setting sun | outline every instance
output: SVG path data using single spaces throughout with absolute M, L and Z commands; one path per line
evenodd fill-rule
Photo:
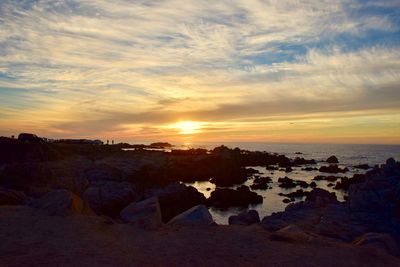
M 173 125 L 173 128 L 178 129 L 180 134 L 193 134 L 199 132 L 199 131 L 201 128 L 202 124 L 201 122 L 189 121 L 182 121 Z

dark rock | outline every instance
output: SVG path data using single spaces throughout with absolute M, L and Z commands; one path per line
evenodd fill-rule
M 348 168 L 341 169 L 341 168 L 336 165 L 331 165 L 327 166 L 321 166 L 319 169 L 320 172 L 333 173 L 346 173 L 348 170 L 349 172 Z
M 263 198 L 256 193 L 249 190 L 249 187 L 243 185 L 237 188 L 237 190 L 231 189 L 217 189 L 211 193 L 211 197 L 207 199 L 208 205 L 220 208 L 226 208 L 234 206 L 239 206 L 246 207 L 250 204 L 258 204 L 263 202 Z
M 357 238 L 353 243 L 358 246 L 372 247 L 384 250 L 391 254 L 395 256 L 399 256 L 400 254 L 400 247 L 399 245 L 394 239 L 391 235 L 384 233 L 367 233 Z
M 314 182 L 311 182 L 310 185 L 310 187 L 314 188 L 318 185 Z
M 212 189 L 208 187 L 207 189 L 206 187 L 206 191 L 210 191 Z
M 279 178 L 278 180 L 279 184 L 280 182 L 279 187 L 286 188 L 292 188 L 297 186 L 297 185 L 294 181 L 294 180 L 287 177 L 283 177 L 285 178 Z
M 273 180 L 269 177 L 257 177 L 259 178 L 255 178 L 252 185 L 250 187 L 251 189 L 256 190 L 256 189 L 263 190 L 269 189 L 269 183 L 273 182 L 271 181 Z
M 281 201 L 284 203 L 288 203 L 292 202 L 292 200 L 287 198 L 286 198 Z
M 359 169 L 367 170 L 368 169 L 373 168 L 371 167 L 367 164 L 361 164 L 359 165 L 355 165 L 354 168 Z
M 171 219 L 168 223 L 169 225 L 190 226 L 197 226 L 202 225 L 204 226 L 211 225 L 214 223 L 213 219 L 206 206 L 202 205 L 197 205 Z
M 286 167 L 285 172 L 291 172 L 294 170 L 290 167 Z
M 308 160 L 303 158 L 297 157 L 293 160 L 292 164 L 293 166 L 300 165 L 313 164 L 317 164 L 317 163 L 314 159 Z
M 363 182 L 365 178 L 365 175 L 363 174 L 354 174 L 352 178 L 342 177 L 341 180 L 337 182 L 334 188 L 334 189 L 339 190 L 343 190 L 347 191 L 349 189 L 350 185 Z
M 271 171 L 278 170 L 279 170 L 279 167 L 273 166 L 267 166 L 266 169 Z
M 122 177 L 121 172 L 117 169 L 106 164 L 97 164 L 85 170 L 86 178 L 87 178 L 89 182 L 94 182 L 111 180 L 112 181 L 121 181 Z
M 329 157 L 326 161 L 326 162 L 331 164 L 335 164 L 339 163 L 339 162 L 336 156 L 333 155 Z
M 83 197 L 89 205 L 97 214 L 102 215 L 115 216 L 119 214 L 122 209 L 132 202 L 140 199 L 140 194 L 138 194 L 134 186 L 127 182 L 103 181 L 102 182 L 92 183 L 90 187 L 84 192 Z
M 258 212 L 255 210 L 248 210 L 250 211 L 245 211 L 240 213 L 237 215 L 230 216 L 228 220 L 230 225 L 249 225 L 253 224 L 258 223 L 260 222 L 260 218 Z
M 339 203 L 337 199 L 336 194 L 333 192 L 329 192 L 325 190 L 319 188 L 315 188 L 310 192 L 309 193 L 306 199 L 306 201 L 312 202 L 313 203 L 317 206 L 319 207 L 328 205 L 337 204 Z
M 78 214 L 83 212 L 85 208 L 83 202 L 80 197 L 74 194 L 67 190 L 63 189 L 57 189 L 59 190 L 54 190 L 48 193 L 42 197 L 31 202 L 30 205 L 35 208 L 40 209 L 44 211 L 50 215 L 59 215 L 61 216 L 73 214 Z
M 168 222 L 174 217 L 189 209 L 194 206 L 200 205 L 206 203 L 206 199 L 202 193 L 198 192 L 196 188 L 182 184 L 180 189 L 175 191 L 164 194 L 159 194 L 158 198 L 160 205 L 162 217 L 163 222 Z
M 297 189 L 299 190 L 286 194 L 282 194 L 282 195 L 287 197 L 291 199 L 295 198 L 299 198 L 306 197 L 310 194 L 310 192 L 302 190 L 303 189 Z
M 120 212 L 120 216 L 122 220 L 129 223 L 140 227 L 149 230 L 157 229 L 162 225 L 161 212 L 158 200 L 156 197 L 154 197 L 138 202 L 134 202 L 127 206 Z
M 26 200 L 26 196 L 22 191 L 18 191 L 0 187 L 0 205 L 20 205 L 24 204 L 25 200 Z

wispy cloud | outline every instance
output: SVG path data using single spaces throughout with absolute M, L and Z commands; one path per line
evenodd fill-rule
M 222 129 L 233 132 L 243 130 L 243 134 L 235 134 L 239 139 L 252 127 L 245 122 L 262 119 L 266 122 L 277 115 L 282 122 L 300 116 L 335 112 L 337 118 L 346 117 L 348 112 L 362 116 L 363 111 L 371 116 L 370 112 L 394 118 L 399 114 L 400 100 L 400 13 L 397 1 L 295 1 L 196 1 L 192 0 L 136 1 L 96 1 L 92 0 L 72 1 L 17 1 L 5 0 L 0 3 L 0 125 L 6 134 L 30 127 L 46 135 L 57 136 L 61 134 L 81 136 L 97 136 L 105 134 L 127 138 L 156 134 L 167 137 L 175 133 L 160 130 L 163 125 L 181 120 L 199 120 L 210 123 L 208 132 L 218 138 L 217 132 Z M 400 126 L 386 122 L 391 128 Z

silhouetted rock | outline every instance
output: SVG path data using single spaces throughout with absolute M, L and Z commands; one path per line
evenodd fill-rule
M 0 205 L 20 205 L 24 204 L 25 200 L 26 200 L 26 196 L 23 192 L 9 189 L 0 187 Z
M 243 185 L 237 188 L 236 190 L 232 189 L 217 189 L 211 193 L 210 198 L 207 199 L 208 204 L 215 207 L 222 208 L 226 208 L 234 206 L 239 206 L 246 207 L 250 204 L 258 204 L 263 202 L 263 197 L 254 192 L 250 191 L 248 187 Z
M 176 216 L 169 221 L 168 223 L 169 225 L 188 226 L 195 226 L 204 225 L 202 226 L 210 225 L 214 223 L 213 219 L 206 206 L 202 205 L 197 205 Z
M 314 171 L 318 170 L 318 168 L 312 167 L 306 167 L 301 169 L 304 171 Z
M 367 170 L 368 169 L 373 168 L 371 167 L 367 164 L 361 164 L 359 165 L 355 165 L 354 168 L 359 169 Z
M 89 182 L 94 182 L 111 180 L 112 181 L 118 181 L 122 180 L 121 173 L 117 168 L 109 166 L 110 165 L 104 164 L 97 164 L 95 165 L 90 167 L 85 170 L 86 178 L 87 178 Z
M 269 189 L 269 183 L 273 182 L 271 181 L 273 180 L 269 177 L 258 177 L 254 179 L 253 183 L 250 187 L 251 189 L 256 190 L 256 189 L 263 190 Z
M 253 224 L 258 223 L 260 222 L 260 218 L 258 212 L 255 210 L 251 210 L 247 211 L 244 211 L 240 213 L 237 215 L 230 216 L 228 220 L 230 225 L 249 225 Z
M 283 177 L 285 178 L 279 178 L 278 180 L 279 184 L 280 182 L 279 187 L 286 188 L 292 188 L 297 186 L 297 185 L 294 181 L 294 180 L 287 177 Z
M 384 250 L 391 254 L 395 256 L 400 256 L 400 246 L 399 246 L 391 235 L 384 233 L 367 233 L 357 238 L 353 243 L 358 246 L 360 246 L 376 248 Z
M 363 174 L 354 174 L 352 178 L 342 177 L 341 176 L 340 181 L 337 182 L 334 188 L 334 189 L 339 190 L 348 190 L 351 184 L 354 184 L 359 183 L 364 181 L 365 177 L 365 175 Z
M 343 177 L 333 176 L 327 176 L 319 175 L 317 176 L 316 176 L 312 179 L 315 181 L 319 181 L 326 180 L 324 181 L 334 182 L 338 179 L 342 178 Z
M 173 191 L 166 192 L 158 195 L 158 198 L 160 205 L 162 217 L 163 222 L 167 222 L 177 215 L 191 208 L 191 207 L 206 203 L 206 199 L 202 193 L 198 192 L 196 188 L 182 184 L 177 190 Z
M 326 162 L 331 164 L 335 164 L 339 163 L 339 162 L 336 156 L 333 155 L 329 157 L 326 161 Z
M 63 189 L 57 189 L 59 190 L 54 190 L 48 193 L 42 197 L 31 202 L 30 205 L 35 208 L 40 209 L 46 212 L 50 215 L 61 215 L 78 214 L 83 212 L 85 208 L 83 202 L 80 197 L 67 190 Z
M 149 230 L 157 229 L 158 227 L 162 226 L 162 219 L 160 206 L 157 197 L 152 197 L 139 202 L 134 202 L 125 207 L 120 213 L 120 216 L 122 220 L 129 223 L 140 227 Z
M 98 214 L 113 216 L 117 215 L 122 209 L 130 203 L 139 199 L 140 199 L 140 195 L 136 191 L 135 187 L 131 184 L 126 182 L 102 181 L 103 182 L 92 183 L 88 189 L 84 192 L 83 197 L 88 203 L 91 208 Z
M 336 165 L 330 165 L 328 166 L 321 166 L 319 169 L 320 172 L 333 173 L 345 173 L 349 171 L 348 168 L 344 168 L 342 169 Z
M 303 189 L 299 189 L 295 191 L 290 193 L 284 194 L 285 193 L 281 193 L 278 195 L 285 196 L 291 199 L 296 198 L 300 198 L 308 196 L 310 193 L 310 192 L 302 190 Z
M 291 172 L 294 170 L 290 167 L 286 167 L 285 172 Z
M 297 157 L 292 161 L 292 165 L 294 166 L 299 165 L 316 164 L 318 163 L 313 159 L 309 160 L 299 157 Z

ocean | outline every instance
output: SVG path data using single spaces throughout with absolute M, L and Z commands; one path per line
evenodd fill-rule
M 237 147 L 248 150 L 255 151 L 264 151 L 286 155 L 290 158 L 298 156 L 308 159 L 314 159 L 319 163 L 310 167 L 320 167 L 328 164 L 324 162 L 329 156 L 334 155 L 339 159 L 339 167 L 349 167 L 350 171 L 344 174 L 335 174 L 335 176 L 342 176 L 351 177 L 357 173 L 364 173 L 367 171 L 354 168 L 353 165 L 364 164 L 368 164 L 371 166 L 384 163 L 390 156 L 400 161 L 400 145 L 379 145 L 349 144 L 299 144 L 243 143 L 225 143 L 223 144 L 231 148 Z M 287 173 L 283 171 L 269 171 L 264 167 L 251 167 L 259 170 L 262 177 L 269 176 L 273 179 L 272 189 L 264 190 L 252 190 L 263 196 L 263 203 L 258 205 L 248 207 L 247 209 L 255 209 L 259 212 L 260 218 L 270 215 L 275 212 L 283 211 L 288 204 L 281 202 L 285 197 L 279 195 L 279 193 L 289 193 L 295 191 L 300 188 L 287 189 L 279 188 L 278 179 L 286 176 L 293 179 L 311 182 L 313 178 L 318 175 L 329 175 L 318 171 L 303 171 L 302 168 L 308 165 L 294 168 L 293 172 Z M 219 224 L 228 224 L 228 217 L 246 209 L 240 208 L 231 208 L 227 210 L 221 210 L 214 208 L 209 209 L 215 221 Z M 192 185 L 207 197 L 216 188 L 215 185 L 209 182 L 195 182 L 187 185 Z M 317 181 L 317 187 L 336 193 L 339 201 L 343 201 L 346 193 L 340 190 L 334 190 L 328 181 Z M 218 146 L 222 143 L 192 143 L 190 147 L 211 149 Z M 250 179 L 243 184 L 250 186 L 254 182 Z M 304 199 L 298 199 L 295 201 L 300 201 Z M 208 192 L 207 188 L 212 188 Z M 295 154 L 300 152 L 302 154 Z

